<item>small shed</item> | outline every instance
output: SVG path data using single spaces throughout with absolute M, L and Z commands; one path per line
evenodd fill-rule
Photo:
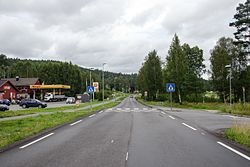
M 85 92 L 84 94 L 77 94 L 76 96 L 76 100 L 80 100 L 82 104 L 83 103 L 90 102 L 90 95 L 89 94 Z

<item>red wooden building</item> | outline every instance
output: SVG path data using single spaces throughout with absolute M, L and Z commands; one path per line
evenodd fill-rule
M 17 98 L 20 98 L 33 97 L 34 91 L 30 89 L 30 85 L 41 85 L 41 80 L 38 78 L 21 78 L 18 77 L 14 78 L 8 78 L 4 79 L 9 81 L 18 89 Z
M 8 100 L 16 99 L 18 91 L 18 89 L 8 80 L 0 80 L 0 99 L 10 99 Z

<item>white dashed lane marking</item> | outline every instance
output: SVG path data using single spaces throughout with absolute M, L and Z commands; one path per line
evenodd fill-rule
M 83 121 L 81 120 L 75 122 L 71 124 L 69 125 L 72 126 L 81 122 Z
M 89 118 L 93 117 L 97 114 L 92 114 L 94 115 L 90 115 Z
M 196 131 L 198 129 L 196 129 L 189 125 L 185 123 L 182 123 L 183 125 L 191 129 Z
M 126 154 L 126 162 L 128 159 L 128 151 Z
M 175 118 L 174 117 L 169 115 L 170 118 L 174 120 Z
M 26 148 L 27 147 L 40 141 L 54 134 L 55 133 L 51 133 L 38 139 L 25 145 L 20 147 L 20 149 Z
M 217 143 L 222 146 L 233 152 L 246 159 L 250 161 L 250 157 L 249 157 L 246 155 L 238 151 L 227 145 L 223 143 L 218 141 Z

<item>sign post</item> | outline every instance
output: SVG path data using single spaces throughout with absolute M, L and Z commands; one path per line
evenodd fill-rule
M 88 89 L 87 87 L 88 91 L 89 94 L 95 93 L 94 92 L 95 87 L 93 86 L 88 86 Z M 91 113 L 92 111 L 92 99 L 90 100 L 91 104 Z M 90 95 L 90 97 L 91 97 L 91 96 Z
M 170 98 L 171 108 L 171 112 L 172 110 L 172 93 L 175 92 L 175 83 L 167 83 L 167 92 L 171 93 L 170 94 Z

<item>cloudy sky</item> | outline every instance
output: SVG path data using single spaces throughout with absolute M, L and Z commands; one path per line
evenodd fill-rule
M 209 66 L 209 52 L 214 46 L 217 40 L 223 36 L 227 36 L 232 37 L 232 33 L 236 30 L 227 26 L 235 13 L 235 9 L 238 4 L 245 0 L 0 0 L 0 53 L 6 54 L 9 57 L 13 57 L 35 59 L 49 59 L 65 61 L 70 61 L 84 67 L 88 67 L 101 68 L 103 62 L 107 63 L 106 70 L 126 73 L 137 72 L 141 65 L 145 57 L 149 51 L 156 49 L 164 61 L 170 44 L 175 32 L 179 35 L 182 43 L 186 42 L 193 46 L 197 45 L 204 50 L 204 56 L 206 60 L 206 65 Z

